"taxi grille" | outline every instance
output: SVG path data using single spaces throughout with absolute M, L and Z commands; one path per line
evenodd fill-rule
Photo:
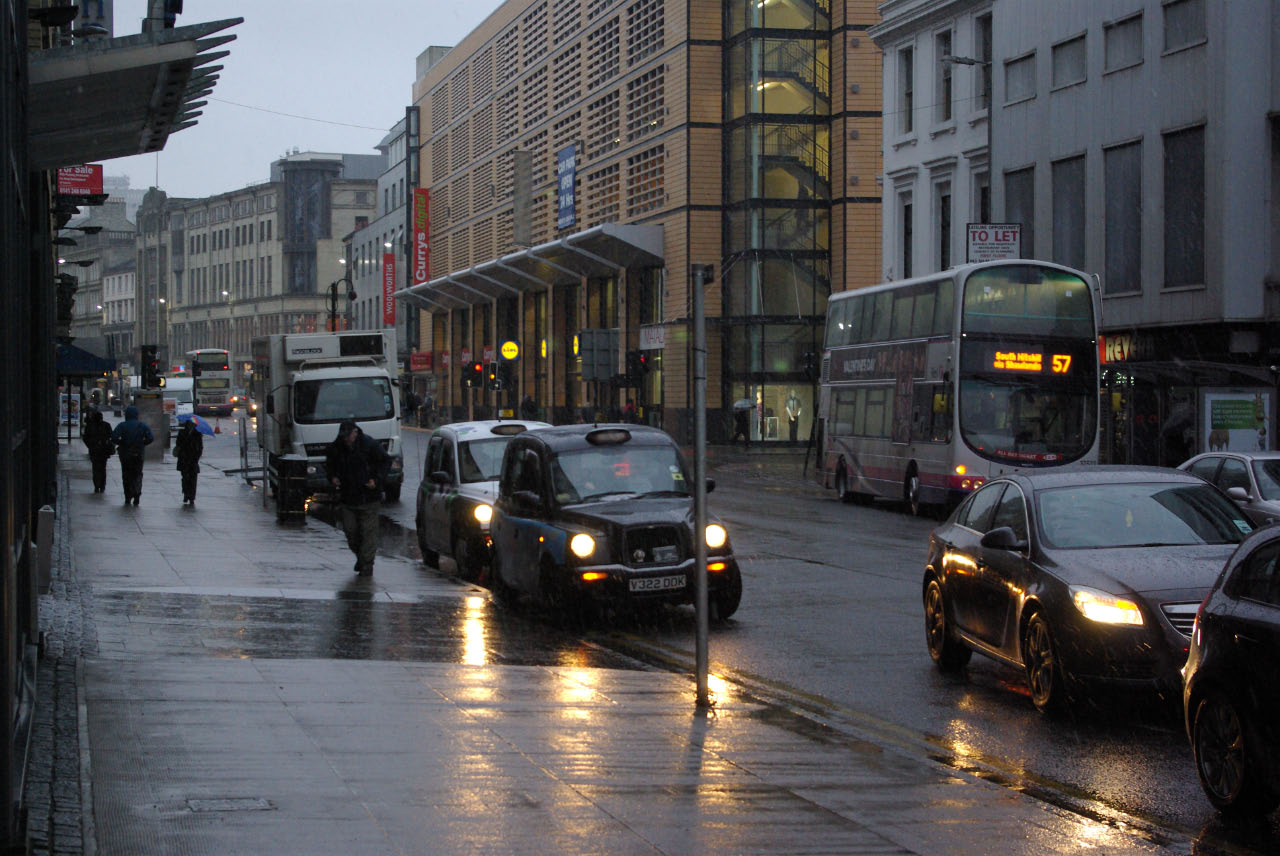
M 1187 603 L 1167 603 L 1161 604 L 1161 609 L 1165 616 L 1175 629 L 1184 636 L 1191 637 L 1193 630 L 1195 617 L 1200 603 L 1194 602 Z
M 321 456 L 325 455 L 330 444 L 328 443 L 309 443 L 304 446 L 306 454 L 309 456 Z
M 669 526 L 650 526 L 632 528 L 625 531 L 623 542 L 623 559 L 626 564 L 639 567 L 644 566 L 671 565 L 677 564 L 683 560 L 687 554 L 687 548 L 679 527 Z

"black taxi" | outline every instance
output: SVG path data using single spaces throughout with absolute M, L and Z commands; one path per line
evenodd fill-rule
M 695 587 L 696 537 L 704 537 L 707 545 L 708 602 L 712 618 L 725 620 L 737 610 L 743 589 L 740 574 L 725 527 L 711 516 L 705 532 L 695 535 L 692 473 L 675 441 L 661 430 L 632 424 L 562 426 L 514 436 L 506 448 L 490 529 L 493 545 L 489 582 L 498 598 L 532 595 L 553 610 L 574 613 L 594 605 L 632 606 L 693 603 Z

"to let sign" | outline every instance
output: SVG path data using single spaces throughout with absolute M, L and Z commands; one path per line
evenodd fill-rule
M 411 285 L 420 285 L 428 282 L 430 269 L 430 256 L 429 233 L 430 224 L 429 209 L 429 190 L 425 188 L 415 188 L 413 200 L 413 248 Z
M 60 168 L 57 171 L 57 193 L 61 195 L 83 196 L 94 195 L 99 195 L 103 193 L 103 167 L 100 163 L 80 166 Z
M 969 223 L 967 227 L 967 261 L 972 263 L 1021 258 L 1020 240 L 1020 224 L 985 224 Z
M 394 325 L 396 315 L 394 293 L 396 289 L 396 257 L 394 253 L 383 253 L 383 323 Z

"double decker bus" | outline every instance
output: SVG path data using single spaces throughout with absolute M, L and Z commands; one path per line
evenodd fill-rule
M 952 505 L 992 477 L 1015 470 L 1098 462 L 1098 279 L 1086 273 L 1046 262 L 1018 259 L 959 266 L 937 274 L 836 294 L 829 299 L 819 399 L 817 480 L 847 501 L 878 496 L 903 500 L 914 515 L 925 505 Z
M 232 375 L 229 350 L 206 348 L 186 352 L 186 358 L 190 373 L 194 380 L 194 412 L 198 415 L 230 416 L 235 405 L 232 400 Z

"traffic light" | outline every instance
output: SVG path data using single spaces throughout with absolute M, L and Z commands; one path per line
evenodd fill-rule
M 153 344 L 140 345 L 140 363 L 143 388 L 155 388 L 159 386 L 159 375 L 158 346 Z
M 649 369 L 646 352 L 638 350 L 627 351 L 626 358 L 626 385 L 631 386 L 638 386 L 643 380 Z
M 470 388 L 484 388 L 485 368 L 483 362 L 473 361 L 467 365 L 463 379 L 464 385 Z
M 511 389 L 515 388 L 516 378 L 515 368 L 518 363 L 514 360 L 500 360 L 497 365 L 497 372 L 498 380 L 500 384 L 499 389 Z
M 499 373 L 499 365 L 496 361 L 489 363 L 485 375 L 486 389 L 497 391 L 503 388 L 502 382 Z

